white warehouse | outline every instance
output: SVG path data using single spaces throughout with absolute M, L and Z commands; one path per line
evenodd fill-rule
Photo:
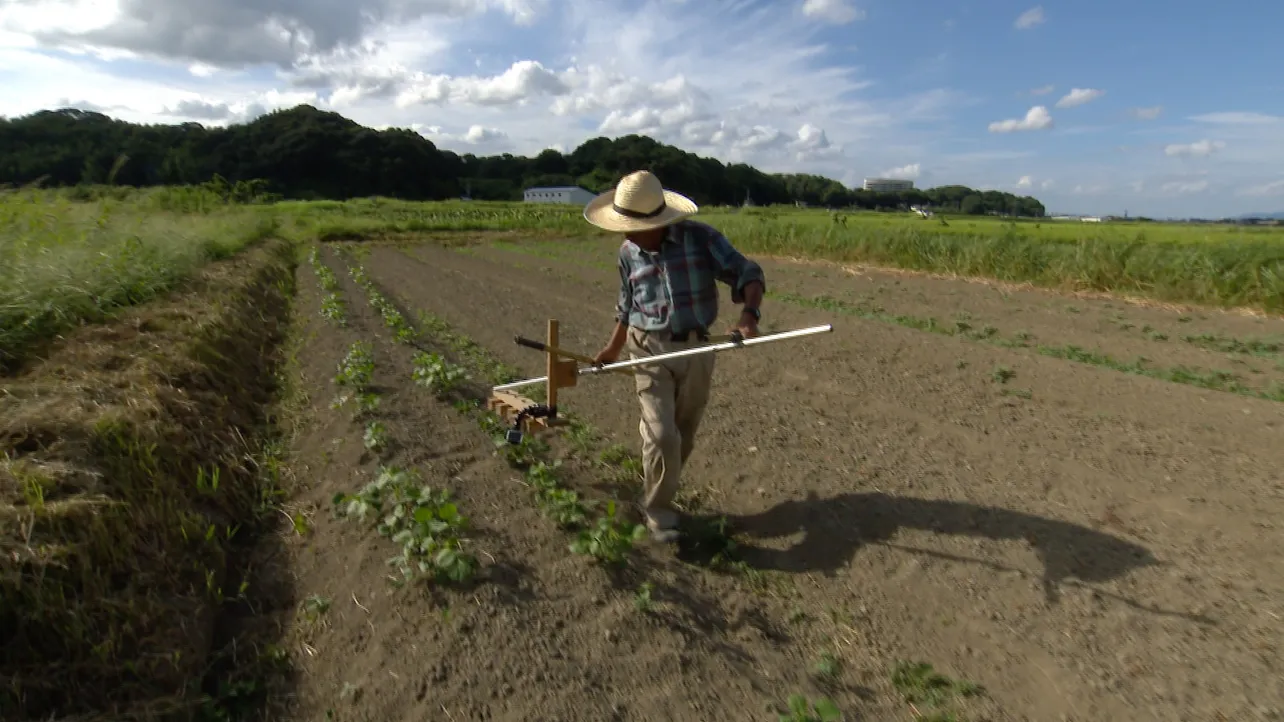
M 893 179 L 885 178 L 865 178 L 863 185 L 863 189 L 868 191 L 883 192 L 897 192 L 913 190 L 914 184 L 912 180 Z
M 596 194 L 577 186 L 568 186 L 564 187 L 537 187 L 526 189 L 524 193 L 524 201 L 536 203 L 552 203 L 571 204 L 583 206 L 595 198 Z

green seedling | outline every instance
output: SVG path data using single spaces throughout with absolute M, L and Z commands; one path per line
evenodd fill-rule
M 386 448 L 389 438 L 389 433 L 387 428 L 382 422 L 376 421 L 371 421 L 366 427 L 363 439 L 363 443 L 366 449 L 377 453 Z
M 929 663 L 901 661 L 897 663 L 892 672 L 892 685 L 908 703 L 934 708 L 943 707 L 955 697 L 971 697 L 979 694 L 983 691 L 980 686 L 970 682 L 953 680 L 936 672 Z
M 461 535 L 468 529 L 467 519 L 459 511 L 447 490 L 436 490 L 420 483 L 416 474 L 396 467 L 382 467 L 376 479 L 356 494 L 336 494 L 333 500 L 337 515 L 364 522 L 371 517 L 377 517 L 376 532 L 401 546 L 400 553 L 390 558 L 387 562 L 402 574 L 394 583 L 401 586 L 420 578 L 440 582 L 463 582 L 472 578 L 477 568 L 476 558 L 462 549 Z
M 578 493 L 562 487 L 556 475 L 561 465 L 560 460 L 549 464 L 543 461 L 539 461 L 529 466 L 526 472 L 526 482 L 534 491 L 536 501 L 544 514 L 554 520 L 557 525 L 564 530 L 580 529 L 588 522 L 588 505 L 582 501 Z
M 325 614 L 330 609 L 332 602 L 330 598 L 321 596 L 316 594 L 312 594 L 304 600 L 303 607 L 305 617 L 310 621 L 314 621 Z
M 461 367 L 450 363 L 438 353 L 416 352 L 412 360 L 412 377 L 417 384 L 433 391 L 439 395 L 445 395 L 456 389 L 468 379 L 466 371 Z
M 569 548 L 575 553 L 588 555 L 602 562 L 612 565 L 619 565 L 624 563 L 626 556 L 632 549 L 634 544 L 645 537 L 646 529 L 644 525 L 631 525 L 616 517 L 616 507 L 614 501 L 608 501 L 605 515 L 598 518 L 594 526 L 580 532 Z
M 832 654 L 827 652 L 822 654 L 815 667 L 815 675 L 826 682 L 831 682 L 835 680 L 841 672 L 841 662 Z
M 842 714 L 838 707 L 828 698 L 819 699 L 813 704 L 808 701 L 806 697 L 800 694 L 792 694 L 788 700 L 788 714 L 780 715 L 779 722 L 839 722 L 842 718 Z
M 378 394 L 371 392 L 364 392 L 356 394 L 357 410 L 357 416 L 363 416 L 373 414 L 377 409 L 380 404 L 381 400 Z
M 373 354 L 371 344 L 363 341 L 358 341 L 351 345 L 345 357 L 339 365 L 334 381 L 338 386 L 351 388 L 357 391 L 363 391 L 371 384 L 373 376 Z
M 992 374 L 992 380 L 997 383 L 1006 383 L 1016 376 L 1015 371 L 1003 366 L 998 366 Z
M 320 312 L 323 317 L 333 322 L 342 327 L 346 327 L 346 320 L 345 316 L 346 310 L 344 302 L 337 294 L 331 293 L 322 300 Z
M 633 600 L 634 605 L 637 610 L 644 613 L 649 612 L 653 608 L 654 602 L 652 595 L 653 589 L 653 585 L 649 582 L 644 582 L 634 595 Z

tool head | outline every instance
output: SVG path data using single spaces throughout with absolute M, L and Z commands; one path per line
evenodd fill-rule
M 508 443 L 512 445 L 519 445 L 523 438 L 523 431 L 519 428 L 510 428 L 505 434 L 505 438 Z

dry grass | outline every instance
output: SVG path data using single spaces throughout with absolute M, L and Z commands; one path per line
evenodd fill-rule
M 0 628 L 16 631 L 0 650 L 0 717 L 7 720 L 63 718 L 144 719 L 193 705 L 210 647 L 213 621 L 221 603 L 243 591 L 225 584 L 229 550 L 275 502 L 276 479 L 252 464 L 265 410 L 273 399 L 276 349 L 286 328 L 295 261 L 290 245 L 276 242 L 206 267 L 182 290 L 130 311 L 113 323 L 80 328 L 41 362 L 10 382 L 0 398 Z

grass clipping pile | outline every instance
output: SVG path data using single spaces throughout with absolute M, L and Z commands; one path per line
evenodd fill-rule
M 182 291 L 126 313 L 109 324 L 81 328 L 21 376 L 3 380 L 0 407 L 0 627 L 7 632 L 0 648 L 0 718 L 9 720 L 59 717 L 129 719 L 154 718 L 192 709 L 206 662 L 219 603 L 239 593 L 226 587 L 227 557 L 238 533 L 264 510 L 276 493 L 272 476 L 255 467 L 254 441 L 275 391 L 275 352 L 287 328 L 295 261 L 286 243 L 271 243 L 208 267 Z

